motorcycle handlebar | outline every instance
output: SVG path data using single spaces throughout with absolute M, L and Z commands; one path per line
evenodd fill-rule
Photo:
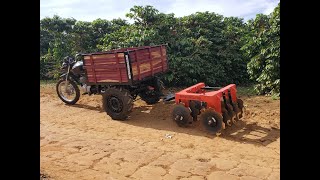
M 63 59 L 63 62 L 71 64 L 77 61 L 78 60 L 76 60 L 78 56 L 82 56 L 81 55 L 80 53 L 77 53 L 73 59 L 73 57 L 67 56 Z

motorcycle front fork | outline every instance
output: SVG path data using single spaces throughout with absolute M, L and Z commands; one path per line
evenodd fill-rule
M 67 92 L 68 81 L 68 77 L 70 69 L 70 66 L 68 66 L 68 70 L 66 75 L 65 84 L 65 92 Z

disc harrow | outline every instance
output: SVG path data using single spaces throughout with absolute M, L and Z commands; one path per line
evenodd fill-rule
M 172 116 L 174 121 L 180 126 L 186 127 L 196 121 L 200 120 L 203 127 L 207 130 L 212 133 L 219 133 L 222 129 L 230 127 L 235 123 L 240 120 L 243 116 L 244 110 L 244 105 L 242 100 L 237 97 L 237 92 L 235 84 L 231 84 L 227 86 L 223 87 L 211 87 L 207 86 L 203 83 L 198 83 L 179 92 L 170 98 L 175 100 L 175 106 L 172 112 Z

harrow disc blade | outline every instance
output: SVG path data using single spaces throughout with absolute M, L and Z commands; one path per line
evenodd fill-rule
M 241 111 L 238 107 L 238 103 L 236 102 L 232 102 L 232 106 L 231 104 L 227 104 L 231 106 L 234 113 L 236 117 L 235 118 L 236 122 L 237 121 L 241 118 L 239 116 L 241 112 Z
M 190 101 L 189 105 L 191 110 L 191 116 L 193 117 L 193 121 L 197 121 L 197 117 L 200 113 L 201 107 L 201 102 L 199 101 L 192 101 L 194 100 Z
M 231 121 L 233 124 L 237 122 L 235 121 L 238 121 L 238 119 L 237 115 L 234 110 L 232 104 L 231 106 L 228 102 L 227 104 L 227 108 L 228 114 L 230 117 Z
M 223 123 L 224 122 L 226 126 L 231 126 L 232 125 L 232 121 L 230 116 L 229 116 L 228 112 L 224 107 L 222 110 L 223 119 Z
M 178 126 L 182 127 L 186 127 L 189 123 L 190 122 L 192 121 L 192 116 L 190 114 L 190 110 L 184 106 L 182 105 L 176 105 L 173 110 L 172 115 L 172 119 L 176 122 Z
M 238 107 L 240 111 L 239 115 L 239 119 L 243 117 L 244 109 L 244 105 L 243 100 L 239 99 L 237 99 L 237 101 Z
M 200 118 L 202 122 L 203 127 L 212 133 L 218 133 L 220 132 L 222 128 L 223 118 L 220 114 L 213 110 L 209 109 L 208 109 L 201 113 Z

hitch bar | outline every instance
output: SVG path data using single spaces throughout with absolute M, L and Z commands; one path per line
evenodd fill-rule
M 201 89 L 208 90 L 218 90 L 222 88 L 223 87 L 216 87 L 204 86 L 206 87 L 202 87 Z
M 175 93 L 170 93 L 164 97 L 163 100 L 164 101 L 170 101 L 174 99 L 175 99 Z
M 170 93 L 166 95 L 163 99 L 163 101 L 170 101 L 174 99 L 175 99 L 175 93 Z M 204 86 L 206 87 L 202 87 L 201 89 L 208 90 L 218 90 L 222 88 L 223 87 L 216 87 Z

